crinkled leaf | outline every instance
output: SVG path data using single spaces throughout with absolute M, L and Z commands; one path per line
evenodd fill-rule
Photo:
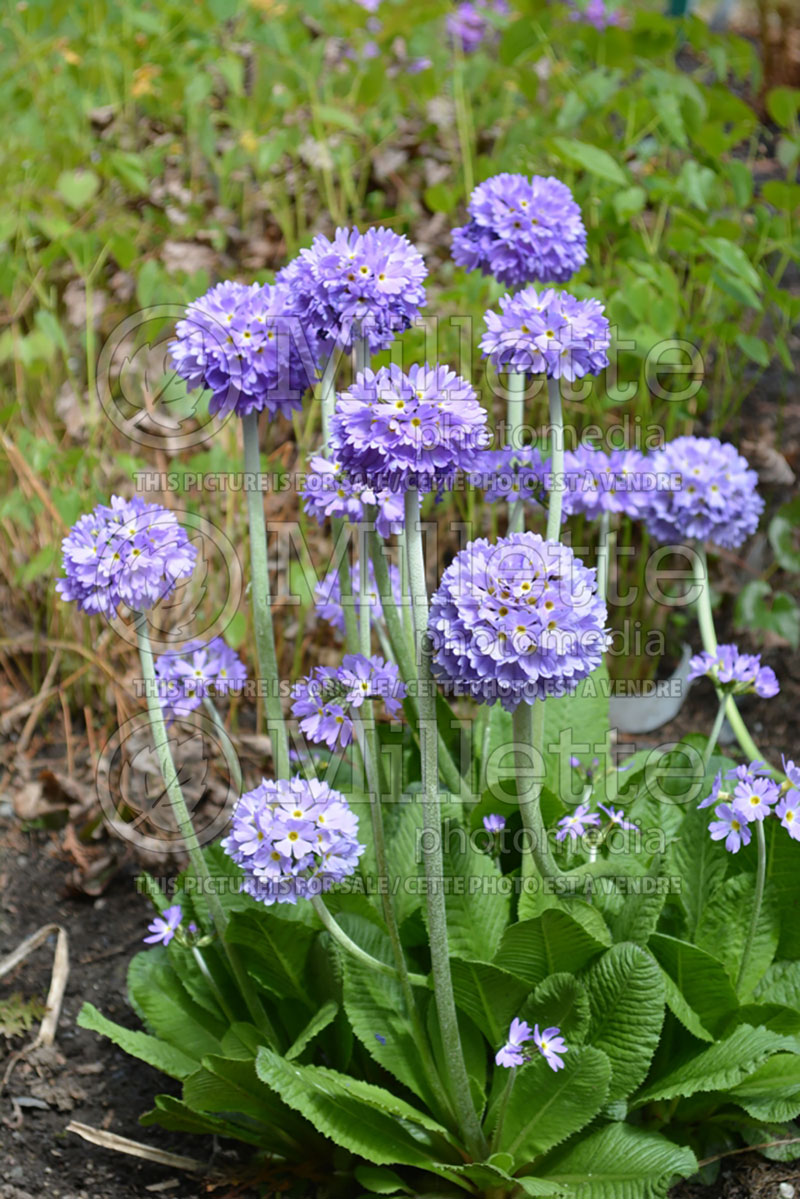
M 657 933 L 650 938 L 649 948 L 676 990 L 667 991 L 667 1001 L 672 1011 L 691 1032 L 705 1040 L 713 1039 L 721 1026 L 738 1009 L 738 999 L 723 964 L 708 952 L 680 939 Z M 683 1001 L 684 1007 L 675 996 L 676 991 Z
M 78 1014 L 77 1025 L 106 1037 L 125 1051 L 166 1074 L 177 1079 L 183 1079 L 197 1069 L 199 1061 L 173 1045 L 142 1032 L 127 1029 L 106 1018 L 91 1003 L 85 1003 Z
M 609 1100 L 626 1098 L 645 1077 L 658 1042 L 664 1017 L 665 991 L 660 969 L 651 955 L 634 944 L 624 943 L 609 950 L 585 973 L 582 980 L 588 993 L 591 1013 L 587 1042 L 603 1050 L 609 1057 L 613 1070 L 608 1095 Z
M 671 1183 L 676 1177 L 687 1177 L 697 1171 L 697 1161 L 690 1149 L 675 1144 L 659 1134 L 644 1131 L 626 1124 L 615 1123 L 593 1132 L 556 1151 L 538 1170 L 541 1175 L 569 1185 L 576 1199 L 664 1199 Z

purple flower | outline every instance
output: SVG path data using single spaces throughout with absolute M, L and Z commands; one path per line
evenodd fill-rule
M 484 275 L 492 275 L 505 286 L 516 287 L 532 282 L 565 282 L 587 261 L 586 232 L 579 209 L 568 187 L 555 178 L 504 173 L 489 179 L 475 187 L 468 205 L 469 223 L 453 231 L 452 250 L 454 261 L 468 270 L 480 269 Z
M 500 814 L 493 813 L 483 817 L 483 824 L 486 831 L 492 834 L 497 834 L 503 831 L 506 825 L 506 819 Z
M 129 501 L 113 495 L 109 506 L 99 504 L 91 513 L 80 518 L 62 541 L 63 567 L 66 577 L 58 580 L 55 588 L 64 600 L 76 602 L 82 611 L 113 617 L 122 602 L 135 612 L 150 609 L 173 592 L 179 580 L 191 576 L 198 552 L 173 514 L 159 505 L 145 503 L 138 495 Z
M 610 805 L 606 806 L 599 802 L 598 807 L 606 814 L 610 821 L 611 825 L 627 831 L 639 831 L 638 826 L 631 822 L 625 819 L 624 812 L 620 809 L 615 809 Z
M 403 491 L 414 486 L 423 491 L 440 490 L 449 485 L 459 470 L 470 472 L 477 467 L 488 440 L 487 413 L 477 399 L 471 385 L 446 366 L 413 365 L 405 375 L 396 364 L 374 372 L 369 369 L 358 375 L 349 390 L 339 394 L 331 428 L 339 461 L 352 478 L 374 488 Z
M 212 415 L 234 411 L 240 416 L 266 409 L 272 418 L 279 413 L 287 416 L 301 407 L 302 394 L 314 381 L 319 351 L 305 324 L 300 320 L 286 286 L 222 282 L 188 306 L 185 318 L 176 325 L 177 338 L 169 346 L 174 367 L 190 389 L 210 389 L 209 411 Z
M 428 273 L 422 257 L 405 237 L 385 228 L 369 229 L 363 234 L 356 229 L 338 228 L 332 241 L 321 234 L 277 275 L 276 282 L 287 285 L 293 306 L 312 335 L 330 348 L 335 343 L 349 350 L 355 338 L 367 338 L 372 353 L 388 347 L 396 336 L 410 326 L 425 301 L 423 281 Z
M 544 459 L 538 449 L 531 446 L 515 449 L 510 446 L 498 451 L 484 451 L 477 472 L 470 481 L 484 488 L 487 501 L 494 502 L 498 500 L 512 502 L 523 500 L 535 505 L 545 504 L 547 494 L 545 484 L 551 470 L 550 459 Z
M 562 1056 L 568 1051 L 568 1047 L 565 1043 L 558 1027 L 551 1027 L 544 1030 L 540 1034 L 538 1023 L 534 1029 L 533 1038 L 537 1047 L 549 1066 L 556 1072 L 564 1067 Z
M 718 771 L 715 777 L 711 793 L 697 805 L 698 810 L 713 806 L 719 798 L 722 791 L 723 778 L 722 771 Z
M 459 44 L 463 53 L 471 54 L 478 50 L 487 37 L 494 33 L 494 28 L 487 16 L 492 11 L 500 15 L 505 15 L 510 11 L 506 0 L 493 0 L 489 3 L 477 4 L 465 0 L 457 4 L 455 10 L 447 15 L 446 22 L 447 33 L 452 41 Z
M 741 782 L 750 783 L 755 777 L 769 777 L 770 771 L 762 761 L 754 760 L 747 764 L 741 764 L 729 770 L 726 777 L 731 780 L 735 779 Z
M 559 831 L 556 835 L 556 840 L 560 842 L 569 837 L 574 840 L 585 833 L 588 827 L 599 826 L 601 822 L 599 815 L 589 811 L 588 805 L 581 804 L 573 812 L 566 815 L 558 821 Z
M 749 822 L 763 819 L 770 814 L 773 805 L 778 801 L 780 793 L 778 785 L 768 778 L 760 777 L 737 783 L 734 792 L 732 806 L 735 813 Z
M 296 776 L 290 780 L 263 781 L 259 787 L 241 797 L 233 815 L 230 834 L 222 841 L 222 848 L 245 873 L 240 889 L 264 904 L 289 903 L 318 894 L 355 872 L 364 847 L 357 841 L 358 821 L 344 797 L 325 783 Z
M 709 830 L 712 840 L 718 841 L 725 838 L 725 848 L 732 853 L 737 853 L 742 845 L 748 845 L 751 839 L 751 833 L 746 821 L 728 803 L 723 803 L 716 808 L 715 813 L 718 819 L 709 823 Z
M 338 571 L 333 569 L 328 575 L 316 585 L 314 594 L 317 615 L 330 624 L 343 636 L 345 629 L 345 621 L 341 598 L 341 589 Z M 367 596 L 371 611 L 371 622 L 377 623 L 383 620 L 383 612 L 371 560 L 368 565 L 370 587 Z M 388 566 L 389 577 L 396 606 L 401 607 L 403 598 L 400 570 L 390 562 Z M 360 564 L 356 564 L 351 571 L 352 588 L 356 618 L 360 611 Z
M 795 765 L 793 760 L 787 760 L 782 754 L 782 761 L 784 772 L 789 780 L 795 787 L 800 788 L 800 766 Z
M 434 672 L 452 694 L 469 696 L 492 705 L 498 700 L 511 712 L 521 703 L 569 693 L 600 664 L 607 641 L 605 604 L 596 595 L 596 571 L 585 566 L 568 547 L 530 532 L 512 534 L 494 544 L 482 538 L 468 544 L 447 568 L 432 602 L 429 625 Z
M 181 923 L 183 916 L 181 905 L 173 905 L 168 907 L 148 925 L 148 930 L 152 935 L 143 938 L 144 943 L 168 945 L 174 937 Z
M 574 380 L 587 374 L 598 375 L 608 364 L 607 350 L 610 344 L 609 324 L 602 305 L 595 299 L 579 300 L 568 293 L 549 289 L 539 292 L 532 286 L 512 295 L 506 295 L 499 300 L 500 313 L 490 309 L 485 314 L 486 332 L 479 343 L 483 355 L 490 358 L 496 370 L 545 375 L 558 379 Z
M 306 476 L 305 484 L 302 494 L 305 511 L 323 525 L 328 518 L 342 518 L 354 524 L 366 520 L 365 505 L 377 506 L 375 529 L 382 538 L 401 532 L 404 525 L 404 503 L 402 494 L 394 493 L 386 489 L 376 492 L 362 484 L 353 482 L 336 462 L 316 454 L 310 461 L 311 470 Z
M 636 520 L 646 512 L 655 478 L 648 467 L 646 456 L 636 450 L 615 450 L 608 453 L 589 445 L 579 445 L 575 451 L 566 451 L 564 461 L 565 471 L 563 505 L 564 517 L 581 514 L 593 519 L 605 512 L 616 514 L 623 513 Z
M 350 708 L 360 708 L 366 700 L 382 700 L 390 715 L 395 718 L 402 709 L 402 701 L 407 694 L 405 685 L 400 678 L 397 666 L 377 656 L 368 659 L 359 653 L 344 656 L 341 668 L 315 667 L 311 675 L 298 681 L 292 691 L 292 714 L 300 720 L 300 728 L 312 743 L 325 743 L 332 751 L 338 743 L 345 748 L 352 739 L 354 725 L 349 713 Z
M 533 1037 L 533 1033 L 529 1025 L 524 1021 L 514 1018 L 511 1023 L 507 1043 L 497 1052 L 495 1060 L 497 1065 L 509 1068 L 516 1067 L 523 1064 L 527 1059 L 522 1050 L 522 1046 Z
M 580 770 L 582 767 L 582 763 L 580 758 L 574 755 L 572 755 L 569 760 L 569 763 L 572 768 Z
M 711 542 L 728 549 L 736 548 L 757 529 L 764 502 L 756 491 L 757 475 L 733 446 L 718 439 L 683 436 L 668 443 L 650 456 L 650 467 L 662 483 L 652 494 L 646 520 L 650 533 L 658 542 L 681 544 L 692 538 Z
M 765 699 L 777 695 L 780 689 L 774 671 L 769 667 L 762 667 L 760 655 L 742 654 L 735 644 L 718 645 L 715 654 L 705 651 L 691 658 L 689 677 L 690 681 L 707 675 L 722 691 L 735 694 L 754 693 Z
M 575 0 L 567 0 L 571 7 L 570 20 L 583 22 L 593 25 L 596 30 L 603 32 L 607 27 L 621 24 L 621 17 L 617 11 L 609 12 L 606 7 L 605 0 L 588 0 L 583 8 L 578 7 Z
M 240 687 L 247 679 L 246 669 L 235 651 L 228 647 L 223 638 L 217 637 L 208 642 L 200 640 L 190 642 L 179 652 L 168 652 L 158 657 L 155 666 L 159 696 L 162 707 L 171 719 L 184 716 L 198 707 L 206 696 L 223 695 Z
M 793 839 L 800 840 L 800 791 L 792 788 L 780 802 L 775 812 L 784 827 Z

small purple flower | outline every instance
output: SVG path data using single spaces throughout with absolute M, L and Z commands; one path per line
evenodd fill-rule
M 375 524 L 377 533 L 384 539 L 401 532 L 405 521 L 403 495 L 385 489 L 377 492 L 351 480 L 336 462 L 316 454 L 311 458 L 302 495 L 305 511 L 316 519 L 321 526 L 329 518 L 342 518 L 354 524 L 366 519 L 365 506 L 370 505 L 377 507 Z
M 471 472 L 479 466 L 481 454 L 488 442 L 487 413 L 477 399 L 472 385 L 445 366 L 431 366 L 412 365 L 406 375 L 397 365 L 359 373 L 348 391 L 339 393 L 331 428 L 338 459 L 352 479 L 373 488 L 403 491 L 416 486 L 422 491 L 441 490 L 451 484 L 459 471 Z
M 763 698 L 771 698 L 778 694 L 780 689 L 775 673 L 770 667 L 761 666 L 761 655 L 742 654 L 735 644 L 718 645 L 715 654 L 705 651 L 690 658 L 689 682 L 706 675 L 722 690 L 732 694 L 754 693 Z
M 574 755 L 572 755 L 569 760 L 570 767 L 578 770 L 582 769 L 582 763 L 580 758 Z
M 547 1028 L 540 1033 L 538 1024 L 534 1027 L 533 1039 L 537 1047 L 549 1066 L 556 1072 L 564 1067 L 562 1056 L 569 1050 L 560 1033 L 560 1028 L 556 1027 Z
M 343 636 L 345 631 L 345 620 L 341 597 L 341 588 L 338 570 L 333 570 L 316 585 L 314 594 L 317 616 L 330 624 Z M 377 624 L 383 620 L 383 611 L 371 560 L 368 565 L 369 579 L 369 587 L 366 598 L 371 610 L 371 622 Z M 403 597 L 400 571 L 391 562 L 388 566 L 389 579 L 395 604 L 399 609 L 403 603 Z M 359 615 L 361 604 L 360 564 L 356 564 L 351 570 L 352 590 L 356 619 Z
M 292 714 L 300 720 L 300 728 L 312 743 L 325 743 L 332 751 L 338 743 L 345 748 L 352 740 L 354 724 L 349 712 L 353 708 L 359 709 L 366 700 L 382 700 L 390 715 L 395 718 L 402 709 L 402 701 L 407 694 L 405 685 L 400 678 L 397 666 L 377 656 L 367 658 L 359 654 L 345 655 L 341 668 L 315 667 L 310 676 L 298 681 L 292 691 Z
M 615 11 L 609 11 L 606 6 L 605 0 L 588 0 L 582 9 L 576 4 L 576 0 L 567 0 L 571 7 L 570 20 L 592 24 L 600 33 L 608 27 L 621 24 L 621 15 Z
M 666 444 L 650 456 L 650 468 L 663 483 L 651 495 L 646 520 L 650 533 L 658 542 L 682 545 L 689 539 L 712 542 L 727 549 L 737 549 L 757 528 L 765 503 L 756 490 L 758 477 L 734 446 L 714 438 L 682 436 Z
M 136 495 L 131 501 L 112 495 L 109 506 L 99 505 L 88 515 L 81 516 L 62 542 L 64 578 L 57 580 L 56 590 L 66 602 L 76 601 L 82 611 L 113 617 L 122 602 L 134 611 L 145 611 L 170 596 L 180 581 L 192 575 L 198 551 L 172 513 L 158 504 L 148 504 Z
M 723 785 L 723 780 L 722 771 L 718 771 L 715 777 L 713 785 L 710 794 L 697 805 L 698 810 L 707 808 L 713 806 L 718 800 L 722 791 Z
M 500 814 L 493 813 L 483 817 L 483 824 L 486 831 L 492 834 L 498 834 L 504 830 L 506 825 L 506 819 Z
M 495 1060 L 497 1065 L 507 1068 L 512 1068 L 522 1065 L 527 1059 L 521 1047 L 534 1036 L 529 1024 L 514 1017 L 511 1023 L 507 1043 L 497 1052 Z
M 608 365 L 610 330 L 603 306 L 595 299 L 579 300 L 568 293 L 549 289 L 539 292 L 532 286 L 512 295 L 506 295 L 499 300 L 500 313 L 490 310 L 485 313 L 486 332 L 479 343 L 483 355 L 490 358 L 496 370 L 535 374 L 572 381 L 588 374 L 597 375 Z
M 772 807 L 779 799 L 780 791 L 779 786 L 770 779 L 762 777 L 759 777 L 737 783 L 732 803 L 733 811 L 748 822 L 762 820 L 771 813 Z
M 180 926 L 183 916 L 181 905 L 173 905 L 163 910 L 160 915 L 156 916 L 148 926 L 148 930 L 152 935 L 143 938 L 145 944 L 162 944 L 166 947 L 171 942 Z
M 792 838 L 800 841 L 800 791 L 792 788 L 779 803 L 775 811 L 783 826 Z
M 597 805 L 608 817 L 612 825 L 623 830 L 632 831 L 639 831 L 638 826 L 631 822 L 625 819 L 624 812 L 620 809 L 615 809 L 610 805 L 606 806 L 600 803 Z
M 473 3 L 468 0 L 462 0 L 446 18 L 446 28 L 451 41 L 459 44 L 464 54 L 473 54 L 494 32 L 494 28 L 487 16 L 492 11 L 500 15 L 505 15 L 510 11 L 506 0 L 491 0 L 487 3 L 479 4 Z
M 746 764 L 741 764 L 728 771 L 727 776 L 729 780 L 736 780 L 740 782 L 749 783 L 755 778 L 760 777 L 769 777 L 771 772 L 761 760 L 754 760 Z
M 751 838 L 751 833 L 746 821 L 728 803 L 723 803 L 716 808 L 715 813 L 718 819 L 709 823 L 709 830 L 712 840 L 718 841 L 725 839 L 725 848 L 732 853 L 737 853 L 742 845 L 749 845 Z
M 782 761 L 784 772 L 789 780 L 795 788 L 800 788 L 800 766 L 795 765 L 794 761 L 786 758 L 782 754 Z
M 472 193 L 468 206 L 469 223 L 453 231 L 452 250 L 454 261 L 468 270 L 480 269 L 484 275 L 492 275 L 501 283 L 512 288 L 533 282 L 565 282 L 587 261 L 586 232 L 579 209 L 568 187 L 555 178 L 502 173 L 478 185 Z
M 559 832 L 555 835 L 558 842 L 565 840 L 569 836 L 572 840 L 576 840 L 586 832 L 587 828 L 601 825 L 601 820 L 598 814 L 589 811 L 588 805 L 580 804 L 573 812 L 566 815 L 558 821 Z
M 332 241 L 321 234 L 276 276 L 276 284 L 287 285 L 292 305 L 314 337 L 330 349 L 335 343 L 349 350 L 356 338 L 366 338 L 372 354 L 388 347 L 395 337 L 409 327 L 426 301 L 423 283 L 428 271 L 421 256 L 406 238 L 386 228 L 369 229 L 363 234 L 356 229 L 338 228 Z
M 226 694 L 240 687 L 247 679 L 246 669 L 235 651 L 230 648 L 220 636 L 208 642 L 200 640 L 189 642 L 181 651 L 162 654 L 156 661 L 155 668 L 161 705 L 170 720 L 186 715 L 197 708 L 205 697 Z

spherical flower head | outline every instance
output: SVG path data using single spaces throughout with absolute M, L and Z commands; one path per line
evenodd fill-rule
M 512 1068 L 523 1064 L 527 1059 L 523 1051 L 522 1046 L 533 1037 L 533 1032 L 528 1024 L 518 1018 L 514 1018 L 511 1023 L 507 1043 L 497 1052 L 495 1060 L 497 1065 L 507 1068 Z
M 377 489 L 387 488 L 396 492 L 417 488 L 421 491 L 440 491 L 452 483 L 458 472 L 475 470 L 488 443 L 487 413 L 477 399 L 472 385 L 445 366 L 429 366 L 413 365 L 405 375 L 397 365 L 361 372 L 349 390 L 339 394 L 332 425 L 339 460 L 351 478 Z
M 263 781 L 258 788 L 243 795 L 234 811 L 230 833 L 222 842 L 223 849 L 244 872 L 241 889 L 263 904 L 290 903 L 319 894 L 355 872 L 365 847 L 357 841 L 358 820 L 343 796 L 323 782 L 296 776 L 290 780 Z
M 234 410 L 239 417 L 266 409 L 271 417 L 300 409 L 302 393 L 313 384 L 319 355 L 315 340 L 296 313 L 286 286 L 222 282 L 188 306 L 185 318 L 177 323 L 176 338 L 169 347 L 174 367 L 190 389 L 202 388 L 210 391 L 209 413 L 225 415 Z
M 763 698 L 771 698 L 778 694 L 780 689 L 775 673 L 770 667 L 762 666 L 760 655 L 742 654 L 735 644 L 719 645 L 714 653 L 706 651 L 690 658 L 688 680 L 692 681 L 702 677 L 709 677 L 720 690 L 730 694 L 754 693 Z
M 425 302 L 424 280 L 428 272 L 422 257 L 405 237 L 385 228 L 371 229 L 362 234 L 356 229 L 338 228 L 332 241 L 321 234 L 278 274 L 275 281 L 288 287 L 292 304 L 314 336 L 328 348 L 336 344 L 346 349 L 351 349 L 355 338 L 366 338 L 372 354 L 387 348 L 398 334 L 408 328 Z
M 322 525 L 330 518 L 341 518 L 353 524 L 366 521 L 366 507 L 371 506 L 376 509 L 375 526 L 380 537 L 385 538 L 402 531 L 405 519 L 403 495 L 385 489 L 377 491 L 360 483 L 353 482 L 337 462 L 320 455 L 313 455 L 302 494 L 305 511 Z
M 226 694 L 242 685 L 247 679 L 246 668 L 237 654 L 227 645 L 221 636 L 207 642 L 200 640 L 189 642 L 178 652 L 170 651 L 157 657 L 155 668 L 160 702 L 169 720 L 184 716 L 199 707 L 204 698 Z
M 345 632 L 345 619 L 341 596 L 341 586 L 338 570 L 333 570 L 316 585 L 314 595 L 317 615 L 330 624 L 343 636 Z M 377 624 L 383 620 L 383 611 L 374 574 L 374 570 L 371 560 L 368 565 L 369 587 L 366 596 L 370 609 L 370 618 L 372 623 Z M 401 576 L 397 567 L 390 563 L 388 569 L 392 592 L 396 606 L 401 607 L 403 603 Z M 361 606 L 360 563 L 351 568 L 351 582 L 355 613 L 358 620 Z
M 530 532 L 514 533 L 494 544 L 482 538 L 470 543 L 450 564 L 432 601 L 428 633 L 432 644 L 434 673 L 450 692 L 493 704 L 498 700 L 511 712 L 521 703 L 569 693 L 599 665 L 608 642 L 605 605 L 596 592 L 596 571 L 585 566 L 568 547 Z
M 160 915 L 156 916 L 148 926 L 148 932 L 152 934 L 142 939 L 145 944 L 160 944 L 167 946 L 173 939 L 180 926 L 183 916 L 181 905 L 173 905 L 163 910 Z
M 482 822 L 486 831 L 492 834 L 497 834 L 503 831 L 506 825 L 506 819 L 500 814 L 493 813 L 484 817 Z
M 388 713 L 393 717 L 399 716 L 407 692 L 396 665 L 376 656 L 368 658 L 359 653 L 344 656 L 341 668 L 316 667 L 310 675 L 298 681 L 292 692 L 292 714 L 299 719 L 301 730 L 313 744 L 325 743 L 332 751 L 338 744 L 345 748 L 352 740 L 354 728 L 352 710 L 361 708 L 366 700 L 382 700 Z
M 569 1050 L 560 1033 L 560 1028 L 554 1027 L 546 1028 L 540 1033 L 538 1024 L 534 1027 L 533 1039 L 535 1044 L 549 1066 L 556 1072 L 564 1067 L 562 1056 Z
M 539 292 L 531 286 L 513 295 L 506 295 L 499 300 L 500 313 L 489 309 L 485 314 L 486 332 L 479 343 L 483 355 L 490 358 L 495 370 L 534 374 L 545 374 L 549 377 L 573 381 L 588 374 L 596 376 L 608 365 L 608 349 L 610 345 L 610 330 L 603 306 L 596 299 L 579 300 L 568 293 L 550 289 Z
M 566 451 L 564 457 L 564 489 L 562 507 L 564 518 L 574 515 L 583 515 L 594 520 L 604 513 L 628 515 L 632 519 L 640 519 L 646 511 L 652 489 L 653 478 L 644 455 L 636 450 L 615 450 L 610 453 L 590 445 L 580 445 L 573 451 Z
M 452 251 L 455 262 L 469 270 L 480 269 L 484 275 L 492 275 L 505 286 L 516 287 L 533 282 L 565 283 L 587 261 L 586 232 L 579 209 L 568 187 L 555 178 L 502 173 L 478 185 L 471 195 L 468 206 L 469 222 L 453 231 Z
M 99 505 L 90 513 L 79 518 L 62 542 L 64 578 L 57 580 L 56 589 L 64 600 L 77 603 L 82 611 L 101 614 L 111 619 L 122 602 L 135 611 L 148 610 L 171 595 L 180 580 L 188 578 L 193 571 L 198 552 L 172 513 L 159 505 L 147 503 L 137 496 L 130 501 L 113 495 L 109 505 Z
M 781 792 L 778 785 L 769 778 L 760 777 L 737 783 L 733 793 L 732 807 L 735 813 L 749 823 L 758 820 L 762 820 L 771 813 L 773 805 L 777 803 Z
M 587 805 L 581 803 L 573 812 L 566 815 L 558 821 L 558 831 L 556 835 L 556 841 L 560 842 L 565 840 L 568 836 L 574 841 L 585 834 L 588 828 L 600 826 L 601 822 L 600 816 L 596 813 L 590 812 Z
M 729 804 L 722 803 L 715 810 L 716 820 L 709 823 L 709 830 L 712 840 L 725 840 L 725 849 L 732 853 L 737 853 L 743 845 L 749 845 L 751 838 L 751 833 L 746 820 Z
M 492 0 L 488 3 L 477 4 L 464 0 L 446 17 L 446 27 L 450 40 L 459 45 L 464 54 L 471 54 L 477 51 L 494 34 L 494 28 L 487 14 L 492 11 L 500 15 L 505 15 L 510 11 L 506 0 Z
M 651 470 L 664 482 L 651 495 L 646 520 L 651 535 L 661 543 L 684 544 L 689 538 L 711 542 L 728 549 L 738 548 L 757 528 L 765 501 L 756 493 L 757 475 L 733 446 L 718 439 L 684 436 L 671 441 L 650 456 Z
M 504 501 L 511 503 L 521 500 L 536 506 L 545 504 L 547 496 L 546 484 L 551 471 L 551 459 L 545 459 L 536 447 L 528 446 L 517 449 L 509 446 L 501 450 L 485 452 L 482 456 L 479 469 L 470 480 L 485 489 L 485 496 L 488 502 Z
M 782 825 L 793 839 L 800 841 L 800 791 L 792 788 L 783 798 L 775 809 L 775 813 Z

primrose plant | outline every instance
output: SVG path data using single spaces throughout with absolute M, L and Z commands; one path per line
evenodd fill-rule
M 80 520 L 64 542 L 63 598 L 109 618 L 128 608 L 136 627 L 154 741 L 189 865 L 168 898 L 150 882 L 157 913 L 129 972 L 129 995 L 145 1031 L 120 1028 L 88 1004 L 79 1021 L 181 1082 L 181 1096 L 159 1095 L 143 1123 L 237 1138 L 276 1163 L 317 1163 L 352 1191 L 414 1194 L 653 1199 L 732 1145 L 782 1142 L 800 1111 L 800 937 L 797 930 L 800 769 L 765 764 L 736 705 L 740 696 L 773 697 L 779 682 L 757 658 L 716 642 L 705 547 L 737 548 L 756 529 L 763 506 L 753 472 L 731 444 L 684 436 L 649 454 L 583 445 L 565 455 L 561 381 L 601 374 L 611 338 L 601 302 L 556 290 L 586 261 L 585 230 L 569 190 L 557 180 L 503 175 L 479 185 L 453 245 L 457 262 L 518 288 L 487 314 L 481 350 L 507 378 L 508 444 L 494 447 L 489 414 L 469 381 L 441 363 L 372 367 L 369 359 L 411 324 L 424 301 L 425 262 L 405 238 L 385 229 L 320 236 L 268 286 L 221 283 L 189 307 L 171 349 L 186 384 L 209 391 L 211 408 L 240 416 L 247 474 L 260 471 L 258 414 L 284 420 L 312 387 L 324 430 L 301 496 L 307 513 L 332 532 L 335 563 L 316 588 L 319 615 L 345 643 L 339 665 L 317 664 L 286 693 L 278 676 L 261 491 L 247 492 L 256 655 L 271 745 L 271 767 L 245 785 L 220 844 L 199 845 L 170 752 L 168 729 L 203 705 L 221 725 L 214 698 L 242 684 L 246 666 L 221 639 L 188 642 L 153 661 L 144 615 L 194 569 L 194 547 L 167 508 L 117 497 Z M 605 664 L 610 525 L 622 515 L 643 523 L 658 542 L 691 548 L 702 650 L 692 661 L 692 677 L 709 679 L 719 699 L 709 735 L 617 761 L 610 755 Z M 467 539 L 441 572 L 430 514 L 445 491 L 463 482 L 486 495 L 485 512 L 508 519 L 505 535 Z M 530 446 L 520 436 L 536 387 L 545 380 L 550 436 Z M 568 543 L 566 524 L 574 514 L 597 524 L 598 562 L 585 563 Z M 721 756 L 717 745 L 726 715 L 746 760 Z M 351 353 L 352 378 L 337 384 Z

